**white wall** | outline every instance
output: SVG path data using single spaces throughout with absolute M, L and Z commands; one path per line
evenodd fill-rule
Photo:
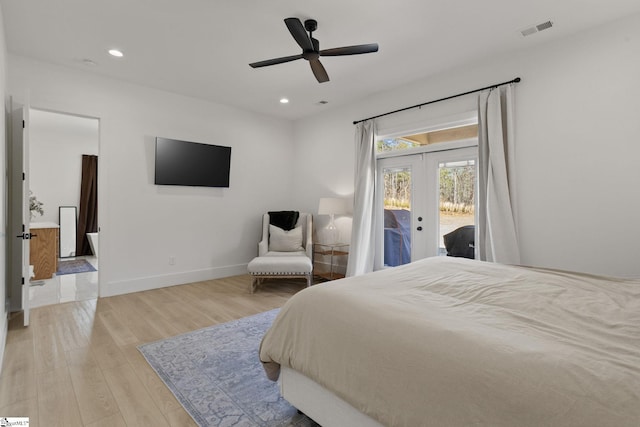
M 293 123 L 18 57 L 9 56 L 9 92 L 20 102 L 28 90 L 32 107 L 100 118 L 100 160 L 101 276 L 102 296 L 240 273 L 255 253 L 260 231 L 260 214 L 266 210 L 294 208 L 316 213 L 319 197 L 353 194 L 353 120 L 521 76 L 523 80 L 516 88 L 519 233 L 524 263 L 613 275 L 640 275 L 637 246 L 640 230 L 634 223 L 640 208 L 640 169 L 635 164 L 640 155 L 640 123 L 637 119 L 637 101 L 640 97 L 640 16 L 634 16 L 554 43 L 479 62 L 390 91 L 374 94 L 359 102 Z M 231 189 L 160 187 L 153 185 L 153 140 L 157 136 L 233 146 Z M 473 97 L 385 119 L 381 124 L 389 128 L 469 110 L 476 104 Z M 338 218 L 344 237 L 349 234 L 350 220 Z M 316 228 L 324 227 L 329 218 L 316 217 Z M 169 256 L 176 258 L 176 265 L 169 265 Z
M 520 76 L 523 81 L 516 86 L 516 121 L 519 230 L 523 264 L 622 276 L 640 276 L 639 250 L 640 230 L 637 220 L 640 209 L 640 124 L 638 107 L 640 92 L 640 14 L 553 43 L 486 60 L 392 90 L 375 94 L 357 103 L 298 121 L 295 127 L 296 155 L 299 159 L 297 175 L 309 178 L 295 183 L 294 196 L 307 209 L 315 213 L 318 198 L 328 194 L 353 193 L 354 129 L 351 121 L 504 81 Z M 409 127 L 421 119 L 427 121 L 475 108 L 475 96 L 404 113 L 381 120 L 381 127 L 394 128 L 403 123 Z
M 79 206 L 82 163 L 82 155 L 98 155 L 99 141 L 98 119 L 65 115 L 31 109 L 29 116 L 30 129 L 29 136 L 29 187 L 38 200 L 43 203 L 44 215 L 35 214 L 33 221 L 59 222 L 59 206 Z
M 99 214 L 101 231 L 100 244 L 100 283 L 103 296 L 244 273 L 249 260 L 256 254 L 261 225 L 261 214 L 268 209 L 289 209 L 292 205 L 291 166 L 294 162 L 293 131 L 290 122 L 102 77 L 11 55 L 9 59 L 9 90 L 19 100 L 28 91 L 31 107 L 100 118 Z M 154 160 L 155 136 L 232 146 L 230 189 L 157 186 L 153 184 Z M 169 265 L 169 257 L 175 257 L 175 265 Z
M 7 146 L 5 114 L 0 114 L 0 163 L 3 173 L 0 174 L 0 191 L 1 195 L 0 202 L 0 278 L 3 284 L 0 294 L 0 373 L 1 371 L 7 334 L 8 318 L 8 313 L 6 308 L 7 296 L 7 270 L 6 247 L 7 201 L 6 178 L 7 165 L 6 156 Z M 2 10 L 0 7 L 0 99 L 5 107 L 4 111 L 8 112 L 9 110 L 6 87 L 7 85 L 7 55 Z

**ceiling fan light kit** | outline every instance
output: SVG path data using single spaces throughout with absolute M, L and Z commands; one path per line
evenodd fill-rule
M 276 58 L 257 62 L 249 64 L 252 68 L 256 68 L 274 65 L 289 62 L 300 59 L 306 59 L 310 64 L 311 70 L 319 83 L 328 82 L 329 78 L 327 73 L 319 58 L 323 56 L 338 56 L 353 55 L 377 52 L 379 47 L 376 43 L 341 47 L 328 49 L 320 51 L 318 39 L 313 38 L 312 34 L 317 28 L 317 21 L 312 19 L 305 20 L 304 24 L 297 18 L 286 18 L 284 21 L 293 38 L 302 49 L 302 54 Z

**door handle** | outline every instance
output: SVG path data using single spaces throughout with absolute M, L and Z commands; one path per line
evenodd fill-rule
M 29 240 L 34 237 L 37 237 L 37 234 L 27 233 L 22 233 L 22 234 L 15 237 L 20 238 L 24 240 Z

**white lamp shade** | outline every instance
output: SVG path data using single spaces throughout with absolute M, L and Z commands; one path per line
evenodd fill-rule
M 347 206 L 347 199 L 341 198 L 320 198 L 318 212 L 319 215 L 325 215 L 336 214 L 336 215 L 349 213 Z

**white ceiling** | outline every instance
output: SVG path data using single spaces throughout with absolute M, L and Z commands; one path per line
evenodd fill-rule
M 485 56 L 521 49 L 568 35 L 602 23 L 640 12 L 640 0 L 368 0 L 364 1 L 324 0 L 0 0 L 9 52 L 185 95 L 289 119 L 296 119 L 362 98 L 368 95 L 435 74 Z M 318 20 L 318 29 L 314 34 L 323 49 L 358 44 L 379 43 L 379 52 L 365 55 L 321 58 L 332 81 L 322 84 L 317 83 L 306 61 L 302 60 L 258 69 L 251 69 L 248 63 L 272 58 L 299 54 L 300 50 L 282 20 L 287 17 Z M 552 29 L 524 38 L 519 31 L 548 20 L 555 22 Z M 115 60 L 107 54 L 107 48 L 120 48 L 126 56 Z M 281 96 L 291 100 L 286 106 L 279 103 Z M 96 65 L 85 65 L 84 59 L 94 61 Z

